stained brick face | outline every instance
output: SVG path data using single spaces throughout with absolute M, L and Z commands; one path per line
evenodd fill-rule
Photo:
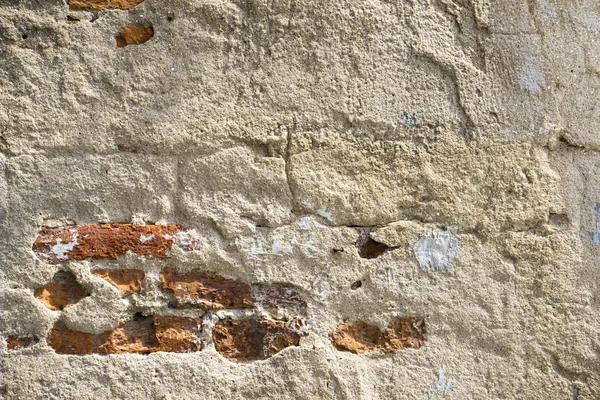
M 251 318 L 253 319 L 235 320 L 223 320 L 218 322 L 213 329 L 212 336 L 216 350 L 224 357 L 234 361 L 253 361 L 266 359 L 288 347 L 293 346 L 299 346 L 300 342 L 300 337 L 304 335 L 294 331 L 290 327 L 288 321 L 282 320 L 274 320 Z
M 360 354 L 368 351 L 380 349 L 387 353 L 395 351 L 399 349 L 408 348 L 419 349 L 424 343 L 426 330 L 423 322 L 415 318 L 407 317 L 393 319 L 384 332 L 381 332 L 378 327 L 368 324 L 363 321 L 359 321 L 352 323 L 345 323 L 338 326 L 330 332 L 330 339 L 333 345 L 337 350 L 344 351 L 348 351 L 356 354 Z
M 68 3 L 70 9 L 80 9 L 94 11 L 99 11 L 108 8 L 124 10 L 129 10 L 142 3 L 145 0 L 67 0 L 67 5 Z
M 140 25 L 134 25 L 130 26 L 122 26 L 122 32 L 116 35 L 115 34 L 116 46 L 117 48 L 121 48 L 130 45 L 137 44 L 141 44 L 151 39 L 154 35 L 154 31 L 152 27 L 148 27 Z
M 173 243 L 173 237 L 182 228 L 178 225 L 150 225 L 142 226 L 130 224 L 108 224 L 104 225 L 90 224 L 77 226 L 68 226 L 56 228 L 43 228 L 34 243 L 33 250 L 39 254 L 45 255 L 51 263 L 59 263 L 72 260 L 77 261 L 93 258 L 103 258 L 116 259 L 130 251 L 142 256 L 157 258 L 165 258 Z
M 174 294 L 177 307 L 191 306 L 198 307 L 202 309 L 223 309 L 246 308 L 251 307 L 252 303 L 250 290 L 250 286 L 243 282 L 226 278 L 212 273 L 195 271 L 187 274 L 178 274 L 173 268 L 164 268 L 159 275 L 162 282 L 162 290 Z
M 17 350 L 28 347 L 34 344 L 39 342 L 39 339 L 35 337 L 24 337 L 12 336 L 8 336 L 6 340 L 8 350 Z
M 115 354 L 128 353 L 147 354 L 160 351 L 181 353 L 198 351 L 202 348 L 197 337 L 201 329 L 201 319 L 173 316 L 164 316 L 144 317 L 140 316 L 123 323 L 117 329 L 97 334 L 92 334 L 70 330 L 61 322 L 57 322 L 46 339 L 47 343 L 59 354 L 83 355 L 98 354 Z

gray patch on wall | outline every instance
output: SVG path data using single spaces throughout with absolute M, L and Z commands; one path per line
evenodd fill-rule
M 414 246 L 415 255 L 421 268 L 432 268 L 435 270 L 447 270 L 458 255 L 458 242 L 455 236 L 457 232 L 457 227 L 452 226 L 444 231 L 438 230 L 430 231 L 427 235 L 420 238 Z

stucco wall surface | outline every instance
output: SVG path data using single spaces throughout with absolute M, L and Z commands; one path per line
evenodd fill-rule
M 600 2 L 591 0 L 0 0 L 0 399 L 600 399 Z

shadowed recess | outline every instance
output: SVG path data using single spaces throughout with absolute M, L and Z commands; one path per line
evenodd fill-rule
M 355 244 L 357 248 L 360 258 L 373 259 L 378 257 L 389 251 L 396 249 L 398 247 L 391 247 L 386 245 L 371 238 L 368 230 L 363 228 L 358 228 L 359 236 Z

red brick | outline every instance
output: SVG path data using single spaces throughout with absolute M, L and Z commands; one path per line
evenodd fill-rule
M 93 271 L 93 274 L 104 279 L 116 287 L 124 291 L 126 294 L 137 293 L 141 292 L 145 275 L 144 271 L 136 269 L 120 269 L 108 270 L 102 269 Z
M 108 8 L 124 10 L 129 10 L 142 3 L 145 0 L 67 0 L 67 5 L 68 3 L 70 9 L 78 10 L 76 9 L 99 11 Z
M 300 337 L 307 334 L 292 328 L 304 324 L 295 320 L 290 321 L 282 320 L 254 319 L 245 319 L 243 320 L 223 320 L 218 322 L 213 329 L 212 336 L 216 350 L 225 358 L 236 361 L 247 361 L 264 360 L 290 346 L 300 346 Z
M 424 343 L 425 336 L 426 331 L 424 322 L 415 318 L 407 317 L 401 318 L 399 317 L 392 320 L 384 332 L 381 332 L 378 327 L 359 321 L 352 323 L 345 323 L 338 326 L 330 332 L 330 339 L 334 347 L 338 350 L 343 351 L 348 351 L 357 354 L 361 354 L 367 351 L 380 349 L 387 353 L 396 351 L 397 349 L 408 348 L 419 349 Z
M 180 225 L 150 225 L 142 226 L 130 224 L 108 224 L 104 225 L 91 224 L 87 225 L 70 226 L 55 228 L 43 228 L 34 243 L 33 250 L 39 254 L 45 254 L 50 262 L 57 263 L 73 260 L 77 261 L 92 258 L 106 258 L 115 259 L 130 251 L 139 255 L 157 258 L 166 258 L 167 254 L 173 243 L 173 236 L 181 230 Z
M 121 48 L 126 46 L 135 44 L 135 45 L 144 43 L 150 39 L 154 36 L 154 31 L 152 27 L 146 27 L 142 25 L 135 25 L 131 26 L 122 26 L 122 32 L 116 35 L 115 34 L 116 46 L 117 48 Z
M 236 280 L 228 279 L 212 273 L 195 271 L 187 274 L 177 274 L 175 270 L 167 267 L 161 271 L 160 276 L 163 291 L 167 291 L 173 293 L 178 307 L 182 307 L 187 305 L 198 307 L 204 309 L 222 309 L 247 308 L 252 306 L 252 302 L 250 290 L 250 286 L 243 282 Z
M 51 282 L 46 285 L 35 290 L 34 296 L 50 309 L 53 310 L 60 310 L 73 305 L 82 299 L 90 295 L 90 293 L 78 283 L 75 277 L 71 272 L 63 271 L 59 271 L 54 276 Z
M 160 351 L 181 353 L 198 351 L 202 348 L 197 336 L 201 329 L 201 319 L 173 316 L 164 316 L 144 317 L 140 316 L 126 322 L 121 323 L 117 329 L 97 334 L 93 334 L 70 330 L 61 322 L 57 322 L 46 339 L 47 343 L 59 354 L 81 355 L 100 354 L 117 354 L 128 353 L 147 354 Z
M 8 350 L 17 350 L 28 347 L 34 344 L 39 342 L 39 339 L 35 337 L 24 337 L 12 336 L 8 336 L 6 340 Z
M 301 290 L 290 285 L 282 284 L 275 284 L 271 285 L 252 285 L 252 295 L 255 304 L 259 304 L 266 308 L 288 308 L 305 309 L 307 305 Z

